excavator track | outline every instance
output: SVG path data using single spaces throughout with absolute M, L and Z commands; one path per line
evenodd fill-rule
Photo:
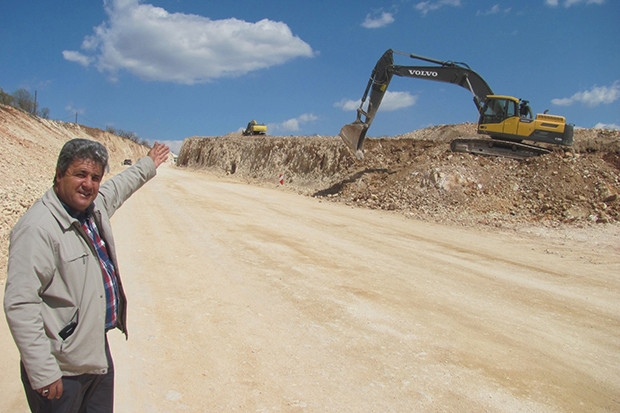
M 472 138 L 459 138 L 451 141 L 451 150 L 454 152 L 461 152 L 484 155 L 505 157 L 515 159 L 525 159 L 530 157 L 543 155 L 551 152 L 550 150 L 536 146 L 513 142 L 497 140 Z

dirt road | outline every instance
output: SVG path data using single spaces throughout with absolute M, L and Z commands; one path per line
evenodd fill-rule
M 574 232 L 569 236 L 495 233 L 425 224 L 393 214 L 352 208 L 292 194 L 277 188 L 261 188 L 223 181 L 171 167 L 161 167 L 159 175 L 122 207 L 113 220 L 129 302 L 129 342 L 117 332 L 109 333 L 117 370 L 117 412 L 524 412 L 620 412 L 620 235 L 616 227 L 602 235 Z M 4 322 L 0 324 L 1 364 L 0 412 L 27 411 L 18 379 L 16 352 Z

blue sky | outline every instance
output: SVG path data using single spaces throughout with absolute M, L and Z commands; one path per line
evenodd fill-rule
M 241 129 L 252 119 L 268 124 L 270 135 L 337 135 L 341 127 L 355 119 L 355 110 L 375 63 L 387 48 L 443 60 L 466 62 L 487 81 L 495 92 L 529 100 L 533 111 L 562 115 L 578 127 L 620 128 L 620 2 L 611 0 L 537 0 L 509 1 L 461 0 L 325 1 L 243 0 L 227 2 L 187 0 L 114 0 L 96 1 L 0 0 L 0 87 L 9 94 L 22 87 L 36 95 L 40 106 L 50 108 L 50 118 L 77 122 L 104 129 L 107 125 L 130 132 L 150 141 L 178 141 L 191 136 L 218 136 Z M 434 125 L 477 121 L 477 112 L 468 91 L 452 85 L 395 76 L 367 136 L 391 136 Z M 396 54 L 396 64 L 415 65 L 424 64 Z

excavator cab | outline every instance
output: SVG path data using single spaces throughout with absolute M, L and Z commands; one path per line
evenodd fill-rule
M 481 112 L 480 124 L 499 124 L 509 117 L 517 116 L 516 102 L 511 97 L 488 96 Z
M 545 114 L 537 114 L 533 120 L 522 108 L 523 101 L 513 96 L 487 95 L 485 102 L 481 110 L 478 126 L 478 133 L 488 135 L 494 139 L 512 142 L 521 142 L 525 140 L 561 145 L 573 145 L 573 126 L 566 123 L 566 119 L 561 116 Z
M 478 125 L 479 132 L 490 136 L 499 138 L 505 135 L 514 136 L 518 129 L 519 116 L 518 105 L 518 99 L 512 97 L 489 95 L 486 99 L 485 103 L 482 108 Z

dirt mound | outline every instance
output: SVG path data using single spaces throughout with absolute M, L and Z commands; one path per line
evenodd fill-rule
M 179 165 L 222 173 L 239 180 L 261 184 L 277 184 L 279 177 L 283 177 L 285 187 L 305 194 L 362 207 L 395 211 L 420 219 L 464 225 L 483 225 L 513 227 L 526 223 L 555 226 L 563 224 L 617 223 L 620 219 L 620 132 L 596 129 L 575 131 L 575 145 L 567 149 L 556 149 L 549 155 L 521 160 L 450 152 L 449 143 L 456 138 L 476 135 L 476 124 L 435 126 L 392 138 L 366 139 L 364 160 L 356 160 L 337 137 L 243 137 L 238 134 L 208 138 L 194 137 L 185 141 L 178 158 Z

